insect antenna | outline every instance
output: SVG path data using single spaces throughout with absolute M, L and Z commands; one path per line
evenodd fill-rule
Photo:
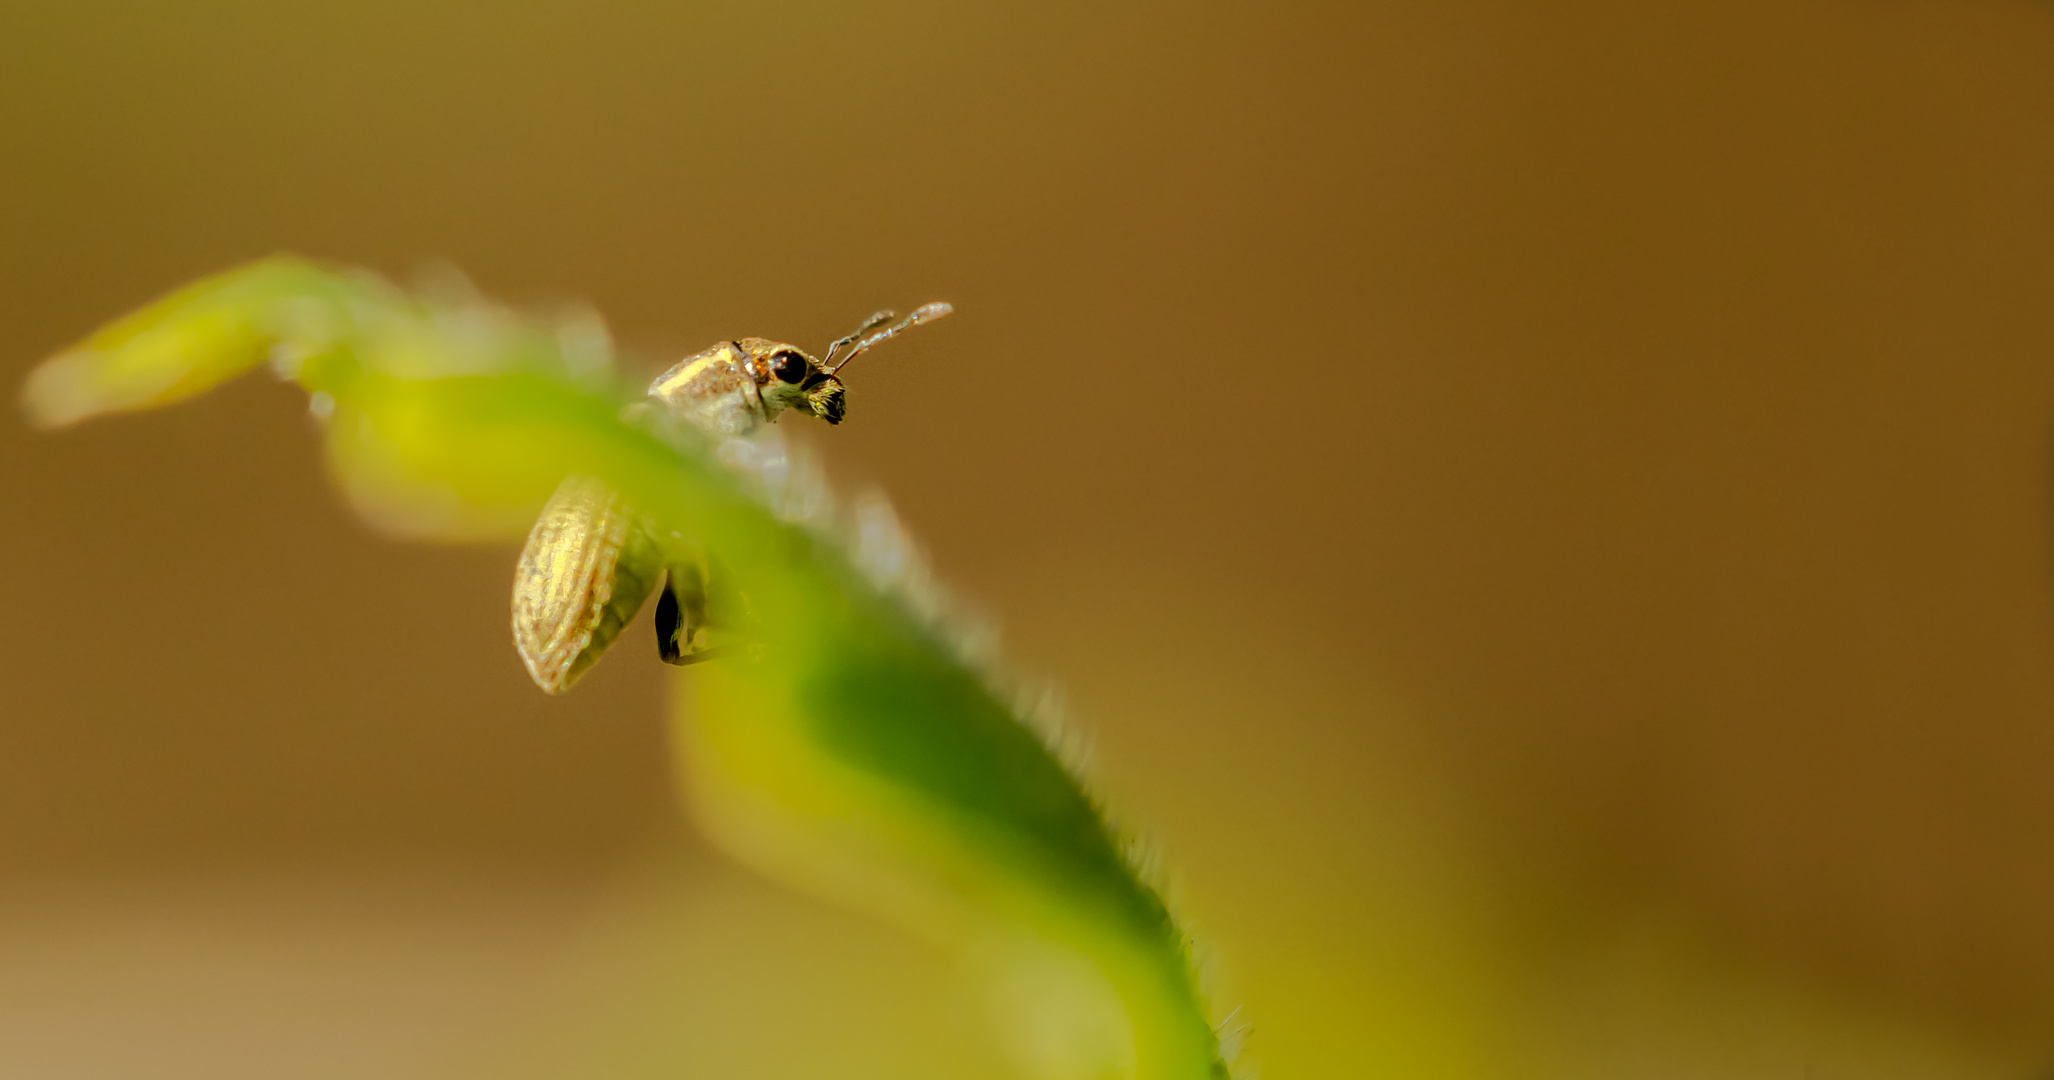
M 831 363 L 840 350 L 854 343 L 871 331 L 897 317 L 897 313 L 889 309 L 874 312 L 853 332 L 831 343 L 821 361 L 824 366 Z
M 934 302 L 922 306 L 899 321 L 882 329 L 878 329 L 895 316 L 892 311 L 881 311 L 873 315 L 854 333 L 833 343 L 828 350 L 827 359 L 834 358 L 845 343 L 855 341 L 837 363 L 825 370 L 832 375 L 864 351 L 915 326 L 938 319 L 951 313 L 952 306 L 944 302 Z

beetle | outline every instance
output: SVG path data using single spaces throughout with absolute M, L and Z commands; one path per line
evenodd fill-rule
M 560 483 L 534 524 L 517 564 L 512 595 L 512 628 L 517 650 L 535 682 L 547 693 L 563 693 L 609 648 L 650 595 L 661 586 L 655 617 L 659 656 L 671 664 L 689 664 L 716 658 L 725 650 L 706 647 L 700 638 L 707 624 L 707 561 L 703 555 L 681 561 L 664 550 L 640 515 L 604 483 L 574 474 Z M 901 319 L 890 310 L 876 312 L 817 359 L 794 345 L 752 336 L 720 343 L 678 362 L 653 380 L 647 394 L 657 407 L 715 439 L 744 436 L 792 411 L 837 425 L 846 417 L 846 394 L 838 372 L 866 350 L 906 330 L 951 313 L 950 304 L 928 303 Z

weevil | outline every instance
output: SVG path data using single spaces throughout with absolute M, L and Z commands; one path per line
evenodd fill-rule
M 675 665 L 714 659 L 724 650 L 705 646 L 701 636 L 708 624 L 708 558 L 681 559 L 658 542 L 641 516 L 607 485 L 586 477 L 570 476 L 558 487 L 534 524 L 517 564 L 512 596 L 512 629 L 517 648 L 534 681 L 546 692 L 563 693 L 609 648 L 651 595 L 660 589 L 655 615 L 659 657 Z M 948 303 L 930 303 L 901 318 L 891 311 L 877 311 L 851 333 L 833 342 L 819 359 L 790 344 L 750 336 L 720 343 L 678 362 L 652 381 L 647 394 L 655 406 L 716 439 L 743 436 L 791 411 L 838 424 L 846 417 L 846 391 L 838 373 L 861 353 L 906 330 L 951 313 Z

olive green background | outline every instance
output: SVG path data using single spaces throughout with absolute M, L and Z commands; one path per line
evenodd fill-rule
M 8 3 L 0 9 L 0 373 L 7 380 L 105 320 L 195 276 L 280 248 L 406 274 L 446 261 L 495 294 L 542 307 L 589 299 L 646 366 L 745 333 L 822 346 L 873 308 L 949 299 L 959 314 L 852 367 L 849 423 L 800 431 L 848 484 L 883 484 L 950 580 L 1002 623 L 1019 667 L 1063 684 L 1107 801 L 1154 841 L 1265 1076 L 2033 1077 L 2054 1063 L 2054 137 L 2054 8 L 2024 2 L 1401 4 L 492 3 Z M 530 687 L 505 630 L 512 550 L 402 547 L 365 533 L 327 489 L 300 398 L 256 380 L 177 409 L 43 436 L 0 422 L 0 1074 L 48 1077 L 1003 1076 L 960 975 L 917 944 L 722 864 L 677 820 L 662 749 L 663 672 L 640 633 L 562 700 Z

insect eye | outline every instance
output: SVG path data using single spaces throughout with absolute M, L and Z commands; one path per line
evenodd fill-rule
M 808 372 L 808 366 L 802 356 L 793 352 L 786 352 L 775 357 L 772 363 L 773 374 L 781 381 L 790 384 L 797 384 L 803 381 Z

